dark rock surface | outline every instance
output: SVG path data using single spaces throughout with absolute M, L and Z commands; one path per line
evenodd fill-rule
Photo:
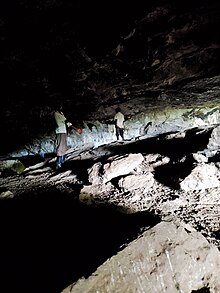
M 153 109 L 163 109 L 167 106 L 174 108 L 203 106 L 205 104 L 218 106 L 219 88 L 219 36 L 218 32 L 219 22 L 219 1 L 187 1 L 181 4 L 174 1 L 151 1 L 141 5 L 136 3 L 123 3 L 119 4 L 114 1 L 105 9 L 99 1 L 96 7 L 84 1 L 45 1 L 30 1 L 12 1 L 9 9 L 9 4 L 2 4 L 1 23 L 1 65 L 3 106 L 1 108 L 1 132 L 5 140 L 0 150 L 4 154 L 31 142 L 34 138 L 51 133 L 53 129 L 52 108 L 56 102 L 63 104 L 67 117 L 73 122 L 81 125 L 85 122 L 95 122 L 110 123 L 115 105 L 122 104 L 127 118 L 131 118 L 138 113 L 148 113 Z

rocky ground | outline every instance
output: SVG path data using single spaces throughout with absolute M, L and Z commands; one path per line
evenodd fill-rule
M 58 243 L 62 243 L 61 248 L 67 251 L 69 256 L 58 253 L 58 263 L 65 267 L 68 260 L 73 261 L 70 247 L 75 245 L 80 249 L 84 250 L 85 257 L 81 251 L 78 256 L 77 268 L 71 270 L 71 265 L 63 273 L 56 267 L 57 281 L 53 280 L 56 289 L 62 289 L 83 275 L 89 274 L 108 257 L 115 253 L 136 237 L 137 233 L 156 222 L 180 220 L 189 224 L 204 235 L 206 239 L 220 249 L 220 187 L 219 158 L 217 150 L 210 158 L 210 150 L 206 145 L 213 145 L 215 134 L 218 128 L 214 126 L 212 132 L 198 129 L 189 138 L 181 133 L 177 133 L 145 139 L 121 141 L 98 147 L 70 152 L 63 167 L 59 172 L 55 170 L 55 158 L 53 154 L 49 154 L 44 159 L 39 156 L 26 157 L 18 159 L 26 168 L 19 174 L 2 168 L 0 180 L 0 206 L 2 211 L 1 220 L 6 222 L 3 236 L 7 236 L 3 248 L 9 253 L 7 244 L 10 239 L 16 244 L 16 237 L 20 238 L 19 242 L 22 247 L 22 252 L 27 260 L 26 241 L 30 242 L 30 250 L 32 246 L 35 253 L 45 254 L 44 245 L 50 250 L 53 242 L 59 238 Z M 45 257 L 41 265 L 51 266 L 52 255 L 49 259 Z M 89 253 L 90 244 L 97 256 L 96 261 Z M 100 255 L 100 243 L 106 247 L 106 253 Z M 112 248 L 108 237 L 113 237 L 115 244 Z M 67 238 L 76 235 L 76 239 L 68 243 Z M 48 274 L 45 267 L 42 274 Z M 16 250 L 15 249 L 15 260 L 18 256 Z M 86 235 L 81 236 L 82 229 Z M 57 242 L 54 248 L 59 249 Z M 39 279 L 39 287 L 43 280 Z M 11 235 L 7 234 L 11 228 Z M 31 251 L 27 255 L 31 258 Z M 27 287 L 32 285 L 26 283 Z M 82 241 L 87 243 L 82 245 Z

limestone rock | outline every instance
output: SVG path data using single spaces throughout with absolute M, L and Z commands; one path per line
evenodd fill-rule
M 208 149 L 212 151 L 214 150 L 218 150 L 220 146 L 220 126 L 219 126 L 214 129 L 213 130 L 211 136 L 209 140 L 209 142 L 207 146 Z
M 126 190 L 134 190 L 140 188 L 144 188 L 142 187 L 148 188 L 152 187 L 154 183 L 154 178 L 153 174 L 149 172 L 149 173 L 145 175 L 129 175 L 119 180 L 119 187 L 121 187 L 125 189 Z
M 81 189 L 79 196 L 79 200 L 87 204 L 91 204 L 95 198 L 101 195 L 103 196 L 104 195 L 109 193 L 109 192 L 114 190 L 114 186 L 110 183 L 112 182 L 107 182 L 106 184 L 102 184 L 86 185 Z
M 199 163 L 207 163 L 208 162 L 208 158 L 204 155 L 199 153 L 193 153 L 193 155 L 192 153 L 193 157 L 195 160 L 196 161 Z
M 88 169 L 88 181 L 93 184 L 98 184 L 102 183 L 102 177 L 100 173 L 100 169 L 102 165 L 101 162 L 96 162 L 98 163 L 95 163 L 92 167 Z
M 151 229 L 145 232 L 136 240 L 132 242 L 123 250 L 108 260 L 102 265 L 87 279 L 82 278 L 61 292 L 64 293 L 82 293 L 104 292 L 113 293 L 156 292 L 174 293 L 181 292 L 190 292 L 205 288 L 209 289 L 213 293 L 220 293 L 220 281 L 219 277 L 220 267 L 220 253 L 216 247 L 208 242 L 202 234 L 181 223 L 177 224 L 170 222 L 162 222 Z
M 14 198 L 14 194 L 9 190 L 5 191 L 0 193 L 0 199 L 5 199 Z
M 103 166 L 104 172 L 103 178 L 104 176 L 104 182 L 107 182 L 116 177 L 128 174 L 132 171 L 139 165 L 141 164 L 144 159 L 143 155 L 139 153 L 140 154 L 129 154 L 128 156 L 117 159 L 118 160 L 115 159 L 111 162 L 108 163 Z
M 18 160 L 11 159 L 9 160 L 0 161 L 0 168 L 1 174 L 6 176 L 9 175 L 16 174 L 20 174 L 25 170 L 25 166 Z
M 180 184 L 181 189 L 185 191 L 199 190 L 203 190 L 207 188 L 211 188 L 218 187 L 220 186 L 220 182 L 217 177 L 218 170 L 216 166 L 212 164 L 201 164 L 197 166 L 192 170 L 192 171 Z

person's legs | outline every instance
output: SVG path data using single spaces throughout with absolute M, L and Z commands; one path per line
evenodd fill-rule
M 63 164 L 65 161 L 65 155 L 61 156 L 61 163 Z
M 119 139 L 120 131 L 119 127 L 116 126 L 116 137 L 118 141 Z
M 57 156 L 56 163 L 56 169 L 57 169 L 61 168 L 62 164 L 61 156 Z
M 67 150 L 67 134 L 65 133 L 59 133 L 61 134 L 57 134 L 57 138 L 56 145 L 57 145 L 56 150 L 57 155 L 56 166 L 57 169 L 61 167 L 65 160 L 65 154 Z
M 123 141 L 124 139 L 124 129 L 123 128 L 119 128 L 119 132 L 122 139 Z

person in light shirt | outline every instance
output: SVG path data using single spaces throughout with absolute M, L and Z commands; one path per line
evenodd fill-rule
M 56 162 L 56 169 L 62 168 L 61 167 L 65 160 L 65 155 L 68 148 L 67 145 L 67 127 L 73 126 L 72 125 L 72 123 L 68 122 L 62 111 L 62 106 L 60 106 L 60 108 L 54 112 L 54 116 L 56 123 L 57 126 L 55 130 L 56 136 L 56 153 L 57 157 Z
M 116 113 L 114 117 L 116 132 L 116 137 L 118 141 L 120 136 L 121 137 L 123 141 L 124 139 L 124 115 L 122 113 L 120 108 L 119 107 L 115 109 Z

